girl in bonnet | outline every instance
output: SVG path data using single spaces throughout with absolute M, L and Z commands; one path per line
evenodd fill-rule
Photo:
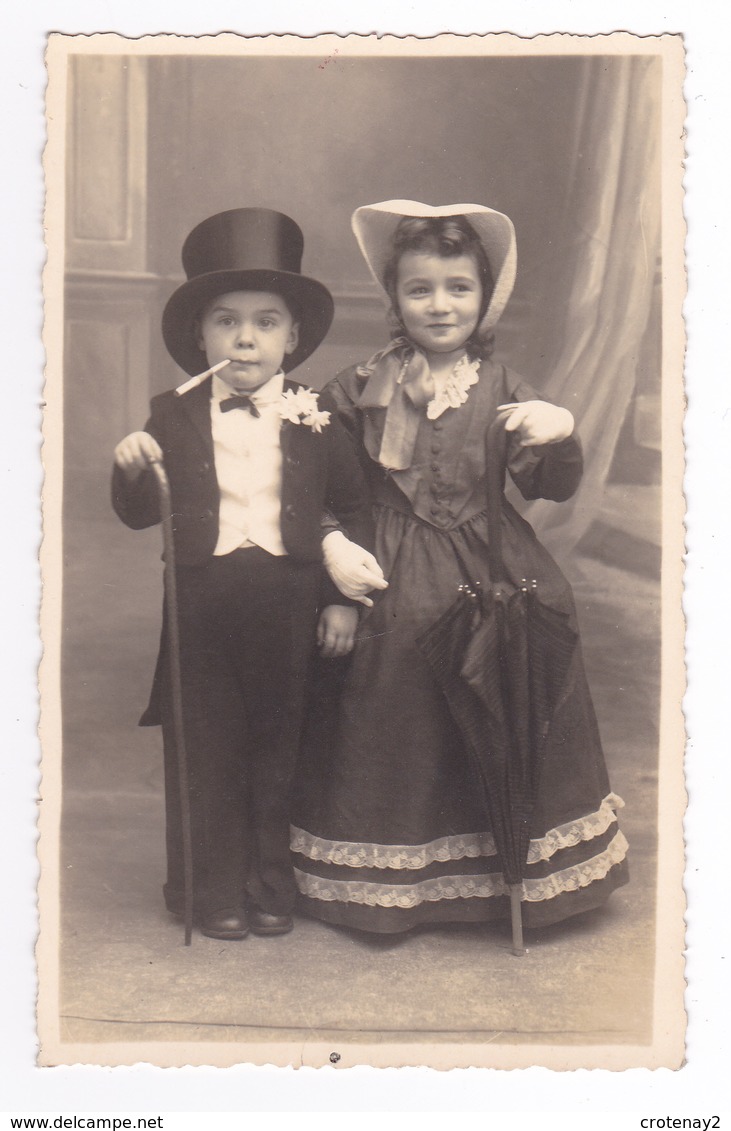
M 494 328 L 510 296 L 517 267 L 513 224 L 505 215 L 478 204 L 432 207 L 411 201 L 390 201 L 356 209 L 353 229 L 369 268 L 388 298 L 394 330 L 390 344 L 364 364 L 346 369 L 326 388 L 322 404 L 336 412 L 357 443 L 371 487 L 377 526 L 376 556 L 389 586 L 374 572 L 369 581 L 378 591 L 361 617 L 351 658 L 334 666 L 340 686 L 333 690 L 333 670 L 316 696 L 302 765 L 292 837 L 297 881 L 305 911 L 327 922 L 377 932 L 400 932 L 422 924 L 510 918 L 510 906 L 497 849 L 456 722 L 417 641 L 453 603 L 468 568 L 471 582 L 489 590 L 485 441 L 489 425 L 500 416 L 507 435 L 507 470 L 525 499 L 568 500 L 579 484 L 583 461 L 570 412 L 547 401 L 511 370 L 490 360 Z M 626 843 L 615 818 L 622 801 L 611 792 L 580 652 L 577 646 L 549 731 L 521 893 L 523 922 L 529 927 L 548 924 L 599 905 L 627 878 Z M 571 588 L 532 530 L 503 496 L 500 501 L 504 563 L 511 579 L 540 577 L 542 600 L 577 628 Z M 359 566 L 358 550 L 338 531 L 325 538 L 326 560 L 333 576 L 352 597 L 365 594 L 369 573 Z M 351 649 L 353 636 L 343 633 L 339 654 Z

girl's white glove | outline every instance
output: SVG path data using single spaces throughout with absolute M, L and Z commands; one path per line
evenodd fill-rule
M 388 587 L 381 568 L 373 555 L 355 543 L 346 538 L 342 531 L 331 531 L 322 541 L 324 564 L 331 579 L 343 595 L 368 607 L 373 606 L 373 601 L 366 594 L 374 589 L 384 589 Z
M 521 447 L 537 446 L 559 442 L 572 435 L 574 428 L 574 419 L 569 410 L 545 401 L 532 400 L 521 402 L 515 402 L 497 406 L 497 412 L 503 414 L 506 420 L 505 432 L 518 432 Z

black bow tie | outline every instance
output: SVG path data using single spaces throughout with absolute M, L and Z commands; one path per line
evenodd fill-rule
M 235 395 L 220 402 L 220 408 L 221 412 L 227 412 L 239 408 L 249 411 L 253 417 L 260 418 L 260 411 L 250 396 L 246 395 Z

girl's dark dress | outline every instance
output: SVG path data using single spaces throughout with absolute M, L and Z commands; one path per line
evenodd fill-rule
M 355 367 L 344 372 L 325 391 L 361 449 L 373 492 L 377 530 L 376 555 L 390 584 L 361 619 L 355 651 L 349 660 L 323 663 L 305 743 L 295 804 L 292 844 L 302 907 L 310 914 L 332 923 L 381 932 L 399 932 L 419 924 L 509 918 L 509 903 L 486 814 L 478 807 L 465 752 L 445 701 L 414 640 L 454 602 L 463 574 L 459 558 L 472 562 L 483 585 L 488 584 L 484 436 L 499 404 L 541 398 L 505 367 L 484 360 L 466 402 L 431 421 L 422 410 L 411 467 L 389 473 L 368 456 L 363 445 L 364 425 L 376 439 L 382 431 L 386 409 L 357 407 L 365 379 Z M 614 815 L 623 802 L 611 792 L 581 655 L 577 649 L 569 679 L 569 692 L 555 714 L 549 737 L 523 889 L 523 922 L 528 926 L 546 924 L 597 906 L 627 879 L 627 844 Z M 512 442 L 508 470 L 524 497 L 564 500 L 575 492 L 583 469 L 579 444 L 572 438 L 555 444 L 522 450 Z M 503 499 L 503 554 L 511 578 L 539 577 L 543 601 L 566 614 L 577 627 L 571 588 L 526 521 Z

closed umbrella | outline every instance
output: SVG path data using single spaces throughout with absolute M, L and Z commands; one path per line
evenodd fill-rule
M 540 577 L 510 577 L 503 561 L 501 511 L 507 442 L 502 419 L 498 417 L 487 433 L 487 493 L 489 586 L 486 592 L 472 577 L 463 582 L 454 603 L 416 642 L 436 676 L 464 742 L 479 793 L 491 825 L 511 903 L 513 954 L 523 954 L 521 909 L 522 884 L 530 842 L 530 827 L 552 720 L 566 692 L 568 676 L 578 637 L 567 616 L 542 602 Z

